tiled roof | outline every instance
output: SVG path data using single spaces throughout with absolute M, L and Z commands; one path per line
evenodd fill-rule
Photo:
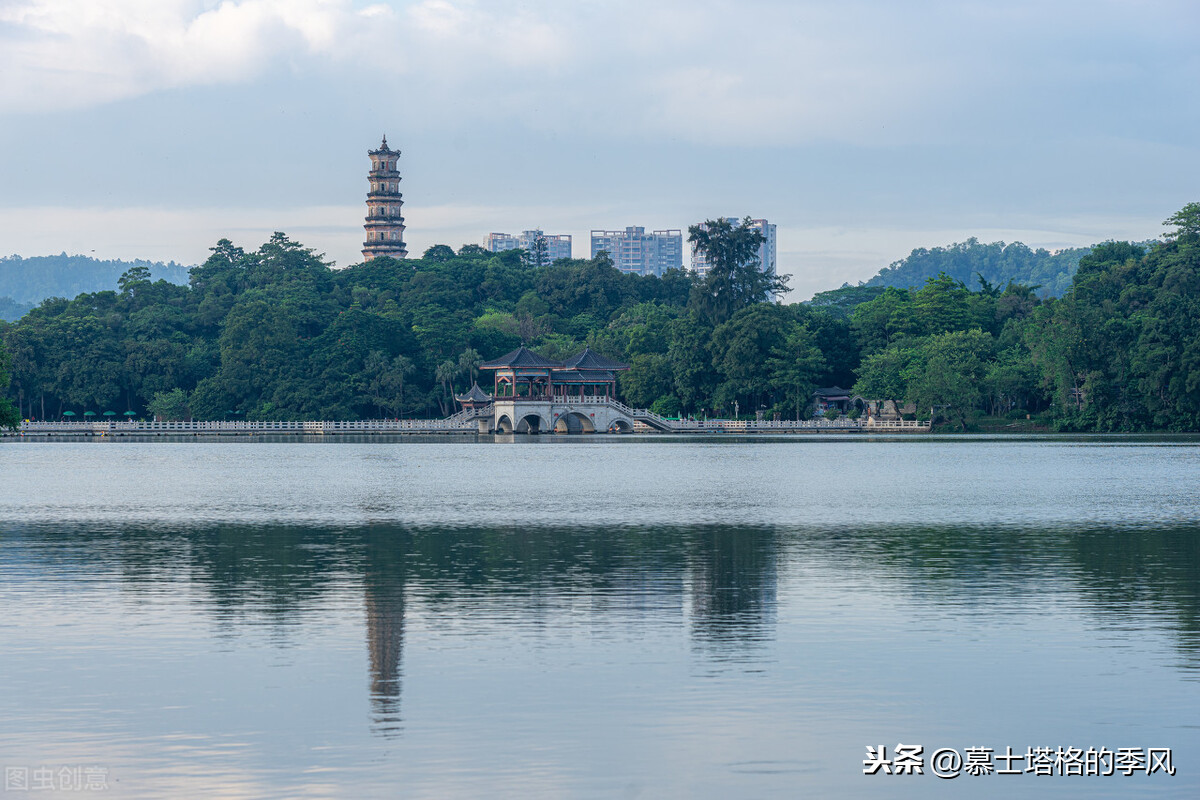
M 560 362 L 553 361 L 544 358 L 529 350 L 523 346 L 497 359 L 480 364 L 480 369 L 497 369 L 513 367 L 522 368 L 538 368 L 561 369 L 564 365 Z
M 588 347 L 583 352 L 566 360 L 564 366 L 571 369 L 590 370 L 626 370 L 628 366 L 593 352 Z
M 469 391 L 465 394 L 460 396 L 456 396 L 455 399 L 460 402 L 489 402 L 493 400 L 493 397 L 481 390 L 477 383 L 474 383 Z

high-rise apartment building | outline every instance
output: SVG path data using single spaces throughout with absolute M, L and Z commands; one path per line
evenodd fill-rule
M 668 269 L 682 269 L 683 237 L 679 229 L 657 230 L 647 234 L 644 227 L 631 226 L 621 230 L 591 230 L 591 257 L 595 258 L 601 250 L 607 251 L 615 266 L 623 272 L 645 275 L 662 276 Z
M 760 270 L 772 275 L 776 274 L 776 225 L 771 223 L 764 219 L 754 219 L 749 222 L 750 227 L 757 229 L 763 234 L 764 240 L 759 249 L 759 258 Z M 704 252 L 699 252 L 693 244 L 691 252 L 691 270 L 697 273 L 702 278 L 708 273 L 708 266 Z M 729 222 L 735 226 L 741 226 L 740 218 L 724 217 L 722 219 Z M 702 229 L 705 224 L 701 223 Z
M 552 263 L 561 258 L 572 258 L 572 237 L 568 235 L 548 235 L 539 229 L 523 231 L 520 235 L 515 236 L 505 233 L 489 233 L 485 246 L 489 252 L 498 252 L 515 249 L 523 249 L 527 252 L 532 252 L 536 238 L 541 237 L 546 241 L 548 262 Z
M 405 228 L 401 210 L 403 204 L 402 195 L 399 189 L 400 175 L 397 168 L 397 161 L 401 151 L 389 149 L 385 136 L 379 149 L 368 151 L 372 166 L 368 175 L 370 189 L 367 196 L 366 238 L 362 252 L 364 262 L 382 256 L 403 259 L 408 253 L 403 238 Z

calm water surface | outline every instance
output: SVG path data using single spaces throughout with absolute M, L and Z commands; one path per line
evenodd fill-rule
M 641 797 L 1198 797 L 1200 780 L 1200 446 L 1195 440 L 1118 438 L 975 439 L 814 437 L 773 440 L 566 437 L 496 442 L 434 441 L 0 442 L 0 765 L 22 769 L 98 766 L 107 771 L 107 797 Z M 1105 778 L 1017 776 L 862 775 L 866 744 L 939 748 L 1171 747 L 1177 774 Z M 80 796 L 62 787 L 1 796 Z

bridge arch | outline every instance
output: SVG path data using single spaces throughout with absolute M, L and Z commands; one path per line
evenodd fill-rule
M 498 433 L 509 434 L 513 432 L 514 427 L 510 418 L 506 415 L 501 414 L 496 420 L 495 429 Z
M 623 418 L 617 418 L 612 421 L 609 427 L 609 432 L 616 433 L 633 433 L 633 426 L 629 421 Z
M 570 411 L 558 417 L 553 428 L 554 432 L 562 434 L 591 433 L 595 433 L 595 425 L 589 417 L 580 412 Z
M 546 420 L 539 414 L 535 413 L 528 413 L 521 417 L 517 423 L 514 429 L 516 433 L 529 434 L 536 434 L 550 430 L 550 426 Z

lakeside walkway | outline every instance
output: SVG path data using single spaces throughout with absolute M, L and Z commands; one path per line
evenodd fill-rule
M 90 437 L 224 435 L 370 435 L 423 434 L 476 435 L 489 433 L 491 410 L 481 409 L 475 413 L 460 413 L 448 418 L 431 420 L 401 419 L 344 421 L 201 421 L 179 422 L 129 421 L 40 421 L 23 423 L 18 431 L 5 433 L 9 436 L 73 436 Z M 929 423 L 910 421 L 847 420 L 753 421 L 720 419 L 698 420 L 673 420 L 642 410 L 627 409 L 635 432 L 702 434 L 805 433 L 862 433 L 929 432 Z

